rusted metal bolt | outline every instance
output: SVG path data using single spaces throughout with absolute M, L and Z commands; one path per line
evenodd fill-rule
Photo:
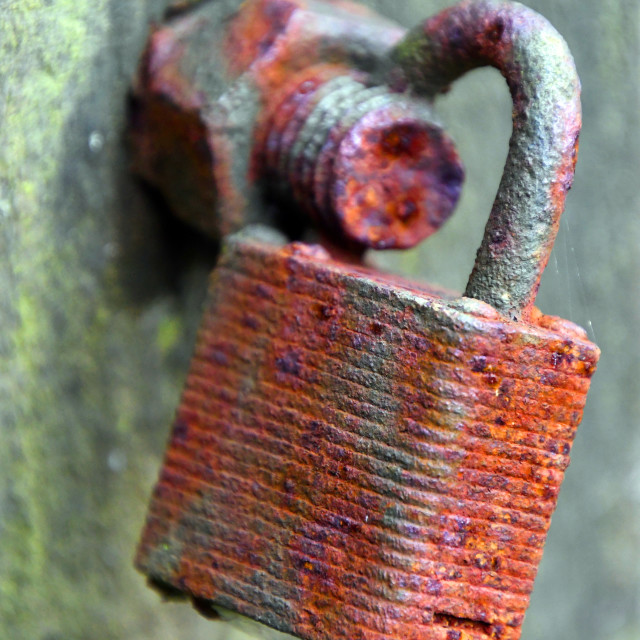
M 300 0 L 255 0 L 243 4 L 226 22 L 217 3 L 209 3 L 153 32 L 135 86 L 133 127 L 135 167 L 140 174 L 163 191 L 172 207 L 185 219 L 216 237 L 255 221 L 272 222 L 263 201 L 263 187 L 291 199 L 339 241 L 358 247 L 410 248 L 439 228 L 452 213 L 460 193 L 464 173 L 452 142 L 435 122 L 427 103 L 390 90 L 381 80 L 391 46 L 403 36 L 405 31 L 357 5 L 320 3 L 310 8 Z M 214 52 L 219 69 L 203 63 L 205 55 Z
M 256 140 L 256 172 L 269 180 L 275 177 L 280 190 L 290 195 L 318 221 L 347 241 L 378 249 L 411 247 L 438 229 L 453 211 L 461 190 L 463 170 L 452 142 L 433 121 L 431 112 L 426 105 L 382 86 L 368 86 L 362 78 L 322 67 L 307 72 L 265 118 Z

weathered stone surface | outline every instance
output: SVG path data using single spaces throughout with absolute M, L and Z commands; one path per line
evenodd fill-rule
M 192 348 L 209 267 L 216 251 L 178 224 L 129 176 L 123 135 L 127 89 L 151 21 L 161 17 L 166 2 L 9 0 L 0 4 L 0 465 L 0 638 L 15 639 L 231 638 L 228 627 L 200 619 L 188 605 L 162 604 L 132 567 L 132 557 Z M 637 548 L 640 544 L 638 465 L 640 451 L 637 325 L 640 311 L 635 292 L 640 271 L 637 174 L 640 163 L 638 31 L 640 8 L 635 1 L 530 0 L 529 4 L 548 18 L 566 38 L 574 54 L 583 85 L 584 123 L 578 168 L 558 242 L 537 303 L 544 311 L 593 325 L 603 355 L 577 439 L 523 633 L 526 640 L 633 640 L 639 633 Z M 442 111 L 459 146 L 468 174 L 461 208 L 444 230 L 413 252 L 384 259 L 396 268 L 460 290 L 464 287 L 499 178 L 509 132 L 509 99 L 500 77 L 484 70 L 465 80 L 442 103 Z M 366 3 L 409 26 L 451 3 L 447 0 Z
M 0 7 L 0 257 L 0 350 L 0 637 L 10 639 L 173 638 L 195 618 L 187 608 L 161 607 L 130 566 L 148 492 L 163 444 L 165 427 L 183 377 L 199 303 L 199 283 L 206 275 L 167 235 L 167 224 L 129 177 L 123 135 L 126 90 L 151 19 L 161 16 L 163 2 L 4 2 Z

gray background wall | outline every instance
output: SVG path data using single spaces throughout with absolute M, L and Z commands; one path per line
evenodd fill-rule
M 37 640 L 206 639 L 242 637 L 225 624 L 205 622 L 183 604 L 163 604 L 131 567 L 132 555 L 188 361 L 213 248 L 176 223 L 129 175 L 123 138 L 126 90 L 151 22 L 161 16 L 166 0 L 0 0 L 0 638 Z M 640 473 L 638 295 L 640 222 L 639 157 L 640 8 L 636 0 L 530 0 L 529 5 L 547 16 L 570 43 L 583 82 L 584 124 L 576 181 L 537 304 L 545 311 L 588 325 L 603 352 L 549 538 L 523 636 L 524 640 L 636 640 L 640 635 Z M 457 142 L 469 174 L 461 207 L 448 226 L 414 252 L 378 258 L 387 266 L 459 289 L 463 288 L 499 178 L 509 133 L 509 100 L 504 82 L 491 71 L 478 71 L 463 80 L 441 103 L 440 112 Z M 408 26 L 450 3 L 442 0 L 368 2 Z

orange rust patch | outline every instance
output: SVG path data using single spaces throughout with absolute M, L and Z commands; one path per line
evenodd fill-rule
M 269 0 L 268 2 L 262 1 L 256 1 L 244 4 L 242 10 L 238 12 L 230 23 L 225 35 L 224 47 L 231 71 L 237 75 L 245 71 L 266 51 L 271 47 L 276 39 L 285 29 L 293 12 L 301 6 L 300 2 L 289 0 Z

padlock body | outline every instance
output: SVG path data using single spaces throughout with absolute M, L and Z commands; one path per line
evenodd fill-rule
M 471 299 L 447 297 L 369 272 L 340 264 L 300 245 L 281 246 L 242 234 L 230 239 L 212 276 L 208 300 L 193 359 L 137 555 L 137 566 L 153 581 L 305 639 L 396 640 L 517 639 L 576 430 L 599 353 L 580 329 L 565 321 L 539 315 L 533 324 L 509 322 L 490 306 Z

